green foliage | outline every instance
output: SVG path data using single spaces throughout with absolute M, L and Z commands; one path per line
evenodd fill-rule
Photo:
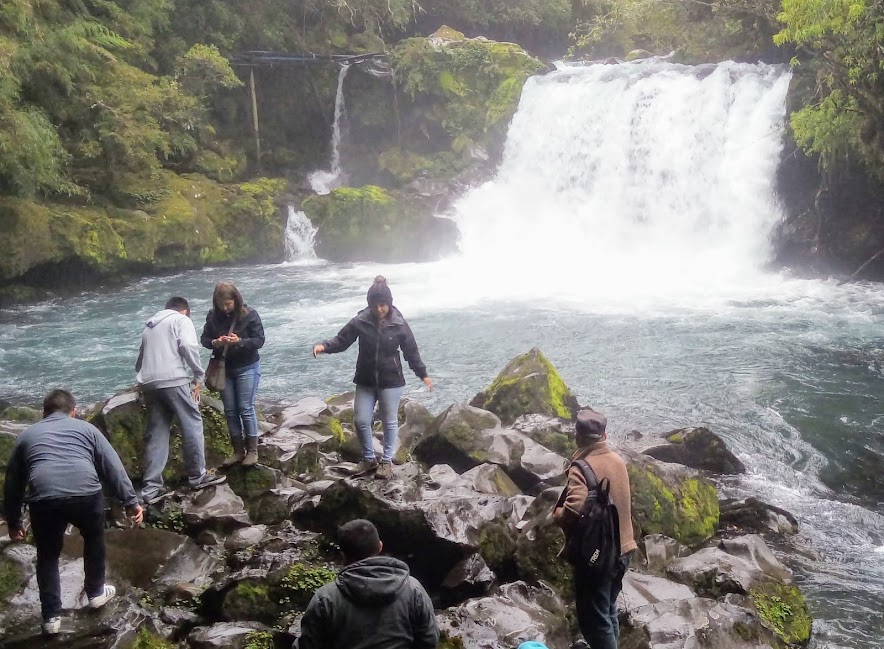
M 138 631 L 133 642 L 126 649 L 172 649 L 173 645 L 163 640 L 152 633 L 146 628 L 142 626 Z
M 309 602 L 316 590 L 327 583 L 334 581 L 337 575 L 336 571 L 326 565 L 313 565 L 302 563 L 295 563 L 287 572 L 283 578 L 281 584 L 284 594 L 280 601 L 281 605 L 287 608 L 303 610 Z
M 809 50 L 813 53 L 808 66 L 816 78 L 816 97 L 804 98 L 810 105 L 792 114 L 792 127 L 796 140 L 806 150 L 820 154 L 823 165 L 829 168 L 847 152 L 855 151 L 863 163 L 880 178 L 884 180 L 884 59 L 881 49 L 884 38 L 884 0 L 784 0 L 779 18 L 785 26 L 775 37 L 777 44 L 791 44 Z M 792 62 L 799 64 L 808 58 L 802 53 Z
M 186 92 L 199 97 L 205 97 L 211 92 L 216 91 L 220 88 L 230 89 L 238 87 L 243 85 L 230 66 L 229 61 L 221 55 L 217 47 L 213 45 L 205 45 L 197 43 L 183 56 L 177 61 L 175 78 L 181 83 Z
M 256 631 L 249 634 L 246 639 L 245 649 L 274 649 L 275 646 L 272 633 L 265 631 Z
M 0 556 L 0 607 L 6 604 L 11 598 L 16 593 L 22 588 L 25 582 L 25 576 L 22 568 L 19 564 L 4 556 Z
M 799 589 L 793 585 L 776 582 L 768 581 L 750 590 L 750 596 L 760 616 L 764 621 L 779 637 L 785 643 L 790 646 L 806 644 L 810 638 L 812 629 L 812 620 L 805 601 Z

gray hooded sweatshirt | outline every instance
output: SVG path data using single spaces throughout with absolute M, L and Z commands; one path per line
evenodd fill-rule
M 435 649 L 439 640 L 439 632 L 430 598 L 420 583 L 410 575 L 408 566 L 403 562 L 391 557 L 376 556 L 348 565 L 339 574 L 335 582 L 321 587 L 314 595 L 302 619 L 300 637 L 295 645 L 296 649 Z
M 165 309 L 155 314 L 146 324 L 142 336 L 142 341 L 138 359 L 136 363 L 137 383 L 147 389 L 155 389 L 176 387 L 202 381 L 204 374 L 200 358 L 200 349 L 194 325 L 190 318 L 175 310 Z

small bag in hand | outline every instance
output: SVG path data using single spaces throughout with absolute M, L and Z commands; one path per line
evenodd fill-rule
M 205 376 L 205 383 L 208 388 L 220 392 L 225 388 L 226 382 L 226 357 L 228 348 L 226 344 L 220 358 L 211 358 L 207 368 Z M 233 331 L 236 323 L 236 318 L 234 318 L 227 335 L 229 336 Z

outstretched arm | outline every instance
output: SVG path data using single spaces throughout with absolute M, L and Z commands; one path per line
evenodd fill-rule
M 357 340 L 359 332 L 353 319 L 346 324 L 334 338 L 320 343 L 315 347 L 315 351 L 320 345 L 323 348 L 314 353 L 323 353 L 332 354 L 342 352 L 346 350 Z
M 129 507 L 138 503 L 135 491 L 118 454 L 101 432 L 96 428 L 92 427 L 94 450 L 94 457 L 96 469 L 102 482 L 106 482 L 111 488 L 115 496 L 121 501 L 124 506 Z
M 10 531 L 22 529 L 22 511 L 27 475 L 27 471 L 24 460 L 24 454 L 21 444 L 17 442 L 14 447 L 13 451 L 7 466 L 4 490 L 4 514 Z
M 404 339 L 401 345 L 404 357 L 412 370 L 421 380 L 425 380 L 428 376 L 427 369 L 420 356 L 417 344 L 409 326 L 406 322 L 404 328 Z

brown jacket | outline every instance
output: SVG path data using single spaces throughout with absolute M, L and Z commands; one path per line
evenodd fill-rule
M 620 525 L 621 554 L 637 550 L 637 545 L 634 539 L 631 517 L 631 494 L 628 474 L 625 463 L 619 455 L 610 449 L 606 441 L 600 441 L 579 450 L 572 456 L 572 460 L 583 459 L 591 466 L 599 481 L 607 477 L 610 483 L 610 496 L 617 509 Z M 567 493 L 563 506 L 554 508 L 553 515 L 555 522 L 563 528 L 567 528 L 579 514 L 588 495 L 588 488 L 582 472 L 578 467 L 570 467 L 566 488 Z

